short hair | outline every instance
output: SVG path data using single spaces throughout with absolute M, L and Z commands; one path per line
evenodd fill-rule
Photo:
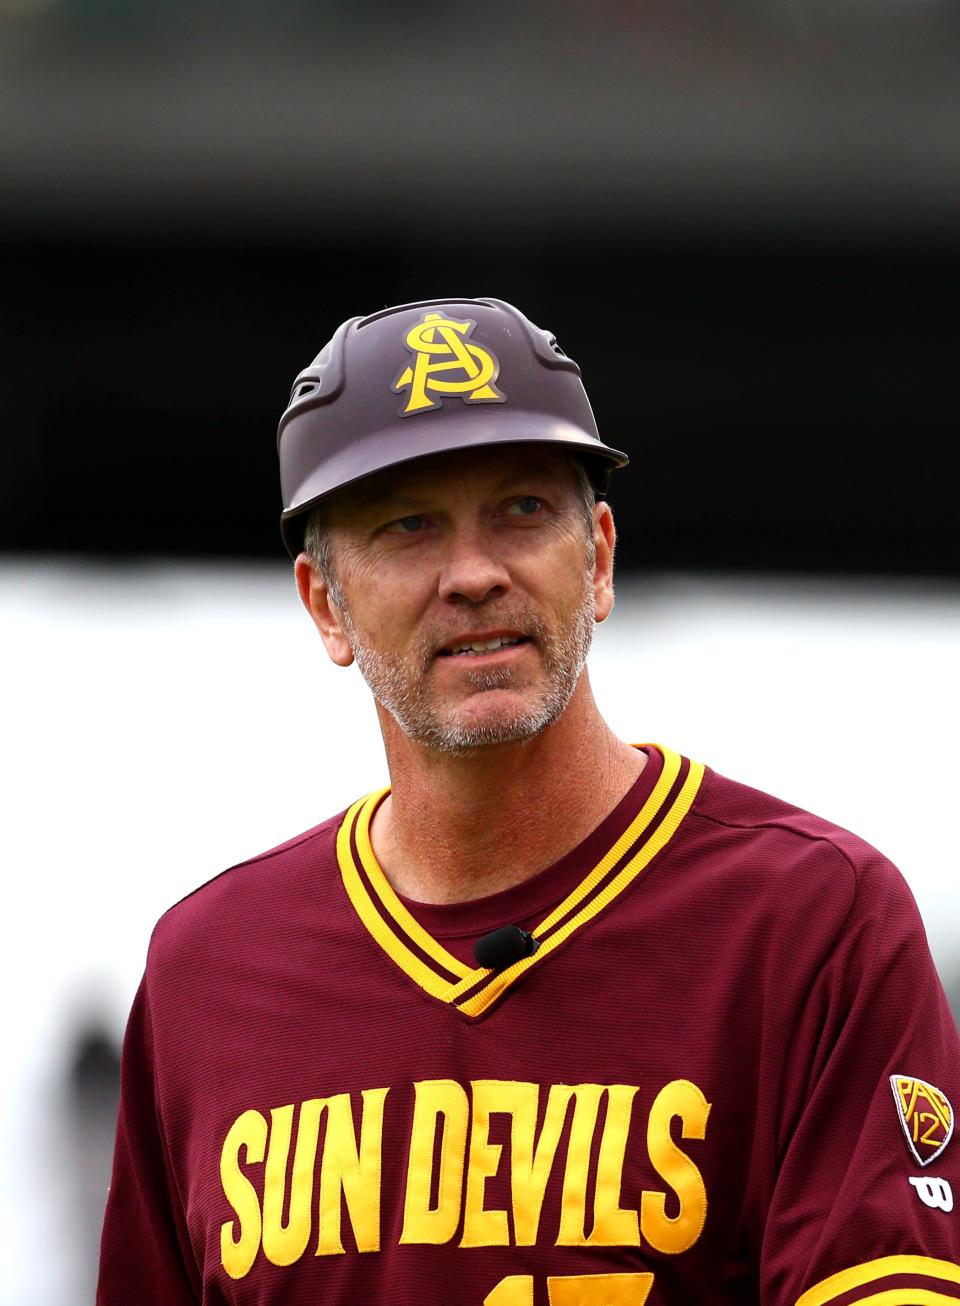
M 336 572 L 333 549 L 333 540 L 328 521 L 328 499 L 318 503 L 308 514 L 304 537 L 304 550 L 326 585 L 335 604 L 342 605 L 342 592 Z M 597 498 L 597 491 L 584 461 L 571 453 L 569 460 L 575 478 L 579 509 L 585 530 L 588 544 L 588 559 L 591 567 L 595 556 L 593 510 Z
M 304 533 L 304 550 L 329 591 L 335 603 L 340 604 L 342 600 L 342 592 L 335 572 L 333 554 L 333 542 L 327 519 L 327 502 L 323 501 L 315 506 L 309 513 Z

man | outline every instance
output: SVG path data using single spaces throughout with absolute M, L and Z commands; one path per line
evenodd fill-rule
M 853 835 L 661 747 L 621 742 L 600 718 L 584 667 L 593 624 L 611 613 L 614 523 L 603 494 L 608 472 L 627 459 L 599 440 L 575 363 L 515 309 L 497 300 L 445 300 L 399 307 L 346 323 L 296 384 L 278 439 L 285 503 L 282 526 L 302 599 L 336 665 L 358 664 L 376 699 L 392 785 L 277 849 L 225 872 L 176 906 L 158 924 L 126 1037 L 116 1162 L 104 1229 L 100 1303 L 421 1303 L 426 1306 L 614 1306 L 761 1303 L 765 1306 L 920 1306 L 960 1301 L 957 1145 L 952 1143 L 960 1048 L 909 892 L 894 867 Z

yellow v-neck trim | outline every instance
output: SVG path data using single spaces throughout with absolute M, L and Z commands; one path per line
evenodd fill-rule
M 442 967 L 462 979 L 473 973 L 472 969 L 450 953 L 425 930 L 399 899 L 377 862 L 370 838 L 370 826 L 374 812 L 389 790 L 383 790 L 363 806 L 358 816 L 355 829 L 355 840 L 362 865 L 380 901 L 399 928 Z
M 556 908 L 531 930 L 540 945 L 535 953 L 500 971 L 470 967 L 451 954 L 419 924 L 393 891 L 377 861 L 370 841 L 370 825 L 374 812 L 390 790 L 383 788 L 357 801 L 347 812 L 337 836 L 338 861 L 345 889 L 362 923 L 389 957 L 431 996 L 453 1005 L 469 1017 L 480 1016 L 529 970 L 541 964 L 555 949 L 609 906 L 673 837 L 690 808 L 702 781 L 704 768 L 659 745 L 654 745 L 663 756 L 663 771 L 639 813 L 602 858 Z

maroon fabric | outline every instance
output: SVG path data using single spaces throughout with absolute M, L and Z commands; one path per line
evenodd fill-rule
M 960 1286 L 935 1262 L 960 1260 L 960 1217 L 923 1204 L 909 1178 L 942 1178 L 958 1193 L 960 1146 L 955 1139 L 924 1169 L 908 1151 L 889 1076 L 916 1075 L 958 1102 L 960 1046 L 910 893 L 896 870 L 876 851 L 842 829 L 708 770 L 691 811 L 633 884 L 477 1018 L 423 991 L 374 940 L 346 893 L 335 850 L 342 816 L 213 880 L 165 914 L 156 928 L 126 1038 L 116 1156 L 102 1244 L 100 1306 L 211 1304 L 356 1306 L 356 1302 L 472 1306 L 606 1306 L 646 1301 L 652 1306 L 792 1306 L 812 1286 L 849 1267 L 898 1254 L 931 1260 L 877 1268 L 874 1280 L 828 1299 L 851 1306 L 884 1288 L 933 1291 L 960 1302 Z M 634 791 L 579 850 L 525 885 L 448 917 L 493 927 L 529 904 L 532 925 L 596 862 L 642 801 Z M 416 1104 L 433 1092 L 468 1105 L 471 1123 L 458 1152 L 455 1109 L 417 1170 L 411 1141 Z M 431 1210 L 453 1210 L 456 1222 L 433 1244 L 422 1240 Z M 558 1102 L 570 1098 L 557 1139 L 546 1139 L 551 1086 Z M 309 1228 L 303 1248 L 283 1264 L 284 1228 Z M 223 1267 L 235 1241 L 253 1252 L 234 1278 Z M 409 1214 L 414 1181 L 428 1186 L 421 1223 Z M 543 1179 L 536 1235 L 526 1246 L 533 1192 Z M 515 1102 L 537 1099 L 532 1132 Z M 701 1233 L 696 1228 L 701 1193 L 707 1204 Z M 695 1101 L 710 1105 L 698 1131 Z

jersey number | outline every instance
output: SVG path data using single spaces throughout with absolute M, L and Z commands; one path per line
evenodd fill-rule
M 642 1306 L 646 1301 L 654 1280 L 653 1273 L 630 1273 L 626 1274 L 602 1274 L 575 1276 L 549 1276 L 547 1282 L 550 1306 Z M 527 1275 L 513 1275 L 503 1279 L 484 1300 L 484 1306 L 534 1306 L 534 1278 Z

